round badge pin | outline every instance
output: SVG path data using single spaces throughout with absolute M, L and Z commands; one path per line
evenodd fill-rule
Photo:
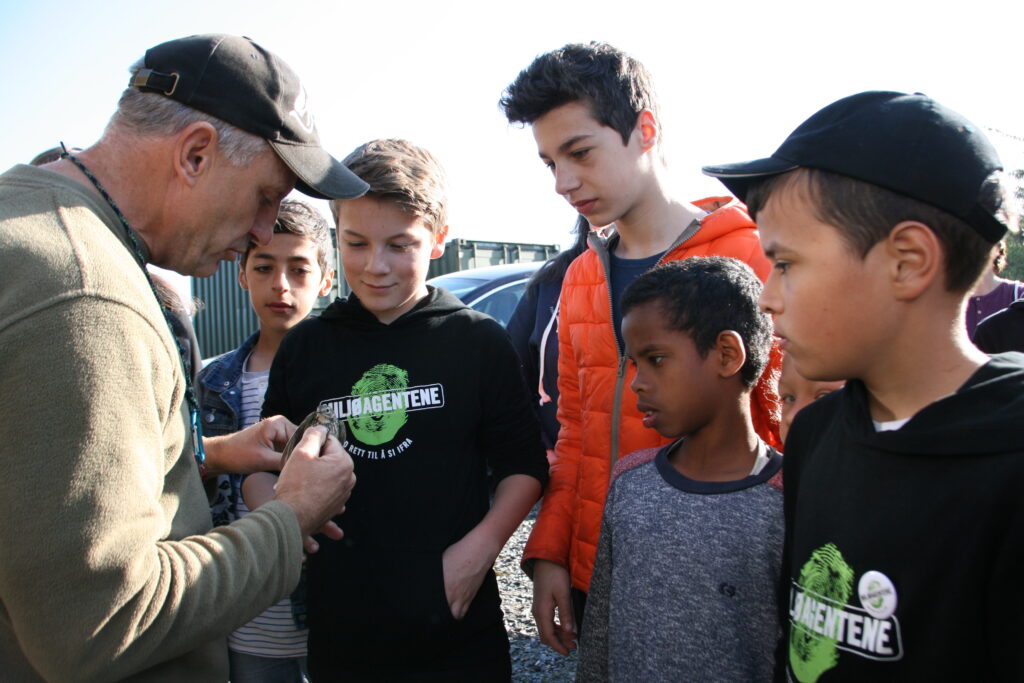
M 887 619 L 895 612 L 897 605 L 897 594 L 893 582 L 884 574 L 878 571 L 872 570 L 866 572 L 862 575 L 858 584 L 858 593 L 862 606 L 868 614 L 877 619 Z

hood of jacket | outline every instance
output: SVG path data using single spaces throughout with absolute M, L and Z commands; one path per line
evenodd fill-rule
M 1020 424 L 1020 417 L 1024 412 L 1024 353 L 1010 352 L 993 356 L 991 360 L 980 368 L 954 393 L 928 405 L 912 417 L 900 430 L 876 432 L 871 421 L 866 387 L 858 380 L 848 381 L 842 400 L 853 402 L 853 409 L 846 411 L 849 432 L 867 447 L 887 452 L 911 455 L 918 454 L 933 456 L 982 455 L 1020 451 L 1024 442 L 1021 429 L 1007 429 L 1007 425 Z
M 381 323 L 372 312 L 365 308 L 356 295 L 352 292 L 348 297 L 336 299 L 319 317 L 325 321 L 336 321 L 361 331 L 402 329 L 428 324 L 437 317 L 465 309 L 471 310 L 449 291 L 445 289 L 427 285 L 428 294 L 411 309 L 389 324 Z

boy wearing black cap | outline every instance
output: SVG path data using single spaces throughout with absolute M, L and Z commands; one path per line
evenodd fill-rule
M 759 224 L 761 243 L 774 266 L 761 298 L 762 308 L 772 314 L 784 348 L 802 375 L 815 380 L 849 379 L 845 387 L 808 406 L 795 419 L 786 444 L 786 532 L 781 609 L 789 632 L 783 664 L 793 680 L 1020 680 L 1024 675 L 1024 591 L 1018 576 L 1024 561 L 1024 511 L 1018 483 L 1024 474 L 1021 426 L 1024 415 L 1024 355 L 988 356 L 969 343 L 963 321 L 965 299 L 988 263 L 991 249 L 1012 223 L 1000 181 L 1000 161 L 987 139 L 971 123 L 926 96 L 870 91 L 834 102 L 797 128 L 770 159 L 704 168 L 748 203 Z

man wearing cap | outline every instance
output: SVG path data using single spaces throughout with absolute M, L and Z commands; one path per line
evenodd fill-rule
M 298 79 L 285 63 L 247 38 L 205 34 L 152 47 L 138 64 L 103 137 L 92 147 L 40 168 L 17 166 L 0 176 L 0 426 L 4 477 L 0 481 L 0 663 L 3 680 L 227 680 L 226 634 L 290 592 L 298 581 L 304 540 L 320 528 L 336 539 L 341 531 L 327 520 L 340 513 L 354 481 L 350 457 L 320 429 L 309 430 L 281 474 L 275 499 L 238 523 L 212 530 L 200 473 L 276 469 L 280 448 L 295 427 L 277 416 L 229 437 L 202 438 L 193 392 L 174 339 L 144 269 L 147 262 L 195 276 L 207 276 L 249 244 L 269 241 L 280 201 L 294 188 L 319 198 L 353 198 L 365 192 L 367 186 L 322 149 Z

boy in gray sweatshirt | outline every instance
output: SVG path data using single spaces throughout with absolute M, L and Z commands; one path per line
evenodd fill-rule
M 613 469 L 584 624 L 577 678 L 581 681 L 771 680 L 780 629 L 776 601 L 783 537 L 781 455 L 758 438 L 750 419 L 750 391 L 765 366 L 771 344 L 772 322 L 756 305 L 762 285 L 750 268 L 734 258 L 696 257 L 656 267 L 636 280 L 624 293 L 622 329 L 628 355 L 638 370 L 632 384 L 645 425 L 676 441 L 662 448 L 637 451 L 619 460 Z

